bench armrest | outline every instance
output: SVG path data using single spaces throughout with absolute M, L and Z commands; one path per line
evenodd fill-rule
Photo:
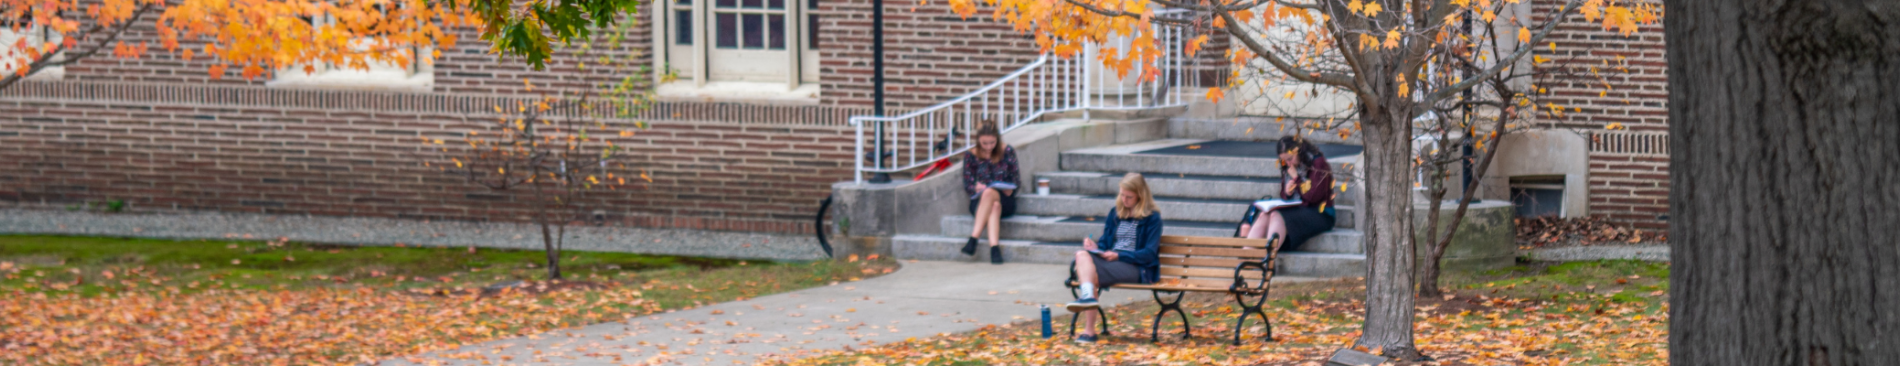
M 1234 282 L 1230 285 L 1229 292 L 1264 292 L 1276 272 L 1275 262 L 1280 244 L 1280 237 L 1276 234 L 1271 237 L 1267 250 L 1268 254 L 1259 262 L 1245 261 L 1236 266 L 1233 275 Z M 1250 268 L 1258 270 L 1261 275 L 1260 283 L 1256 286 L 1248 286 L 1242 272 Z
M 1271 275 L 1271 269 L 1267 268 L 1263 262 L 1250 262 L 1243 262 L 1236 266 L 1233 276 L 1234 282 L 1230 285 L 1229 292 L 1259 292 L 1265 289 L 1270 281 Z M 1242 274 L 1249 268 L 1257 270 L 1262 274 L 1262 279 L 1258 285 L 1249 285 Z

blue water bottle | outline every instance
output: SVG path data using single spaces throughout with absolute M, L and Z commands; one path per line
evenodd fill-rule
M 1051 315 L 1049 307 L 1046 305 L 1040 305 L 1041 321 L 1042 337 L 1046 339 L 1051 338 L 1054 334 L 1051 321 Z

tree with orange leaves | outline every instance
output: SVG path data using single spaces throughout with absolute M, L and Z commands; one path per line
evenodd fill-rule
M 1268 87 L 1335 92 L 1351 102 L 1333 122 L 1312 126 L 1345 134 L 1361 133 L 1367 151 L 1362 165 L 1368 202 L 1360 207 L 1368 219 L 1361 228 L 1368 243 L 1367 312 L 1358 346 L 1408 360 L 1420 359 L 1413 336 L 1415 239 L 1412 218 L 1412 180 L 1414 169 L 1413 136 L 1439 120 L 1467 124 L 1477 119 L 1495 120 L 1500 129 L 1513 117 L 1540 112 L 1526 86 L 1530 57 L 1533 50 L 1563 22 L 1574 18 L 1631 34 L 1639 24 L 1656 23 L 1662 10 L 1653 3 L 1624 0 L 1555 0 L 1562 6 L 1535 23 L 1524 0 L 982 0 L 995 9 L 992 16 L 1033 34 L 1045 50 L 1070 57 L 1082 50 L 1076 45 L 1130 37 L 1127 49 L 1101 53 L 1103 65 L 1121 74 L 1156 75 L 1160 71 L 1134 60 L 1156 58 L 1162 51 L 1152 32 L 1136 32 L 1160 24 L 1190 28 L 1201 33 L 1184 44 L 1186 54 L 1195 55 L 1212 36 L 1226 36 L 1240 45 L 1225 55 L 1237 66 L 1228 83 L 1206 91 L 1215 100 L 1240 86 L 1258 87 L 1263 95 Z M 978 0 L 950 0 L 953 8 L 965 16 L 975 15 Z M 1289 92 L 1286 98 L 1254 98 L 1252 103 L 1289 103 L 1299 95 Z M 1189 16 L 1156 16 L 1157 9 L 1184 9 Z M 1555 114 L 1563 107 L 1551 105 L 1542 107 Z M 1458 118 L 1440 118 L 1455 110 Z
M 155 21 L 163 48 L 186 59 L 204 55 L 219 62 L 207 71 L 216 78 L 235 66 L 247 80 L 282 70 L 312 72 L 311 63 L 325 63 L 366 71 L 373 63 L 406 64 L 416 59 L 431 60 L 438 55 L 414 55 L 418 47 L 449 48 L 458 42 L 452 27 L 480 27 L 494 54 L 519 56 L 537 68 L 543 67 L 555 43 L 588 38 L 594 29 L 605 29 L 622 22 L 636 10 L 637 0 L 592 0 L 518 3 L 512 0 L 101 0 L 72 1 L 44 0 L 0 0 L 0 91 L 34 73 L 108 52 L 114 57 L 137 58 L 149 45 L 129 44 L 117 38 L 141 21 Z M 203 46 L 187 47 L 180 43 L 198 41 Z

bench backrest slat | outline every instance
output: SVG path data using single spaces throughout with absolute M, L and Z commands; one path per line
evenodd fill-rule
M 1159 251 L 1161 255 L 1160 264 L 1161 283 L 1189 285 L 1223 289 L 1233 283 L 1234 267 L 1243 262 L 1258 262 L 1268 256 L 1268 239 L 1252 239 L 1163 235 Z M 1242 276 L 1249 279 L 1261 278 L 1259 271 L 1245 271 Z

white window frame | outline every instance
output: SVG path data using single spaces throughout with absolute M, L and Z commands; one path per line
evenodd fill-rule
M 429 46 L 416 46 L 411 49 L 413 55 L 409 65 L 396 65 L 373 61 L 369 62 L 369 70 L 361 70 L 320 62 L 309 65 L 292 65 L 275 71 L 271 80 L 265 83 L 267 87 L 293 89 L 356 90 L 391 91 L 424 93 L 432 91 L 434 86 L 433 62 L 429 61 L 435 49 Z M 324 13 L 312 19 L 313 26 L 331 25 L 338 21 L 332 16 Z M 309 66 L 315 70 L 306 73 L 305 66 Z M 369 39 L 358 42 L 368 43 Z
M 693 42 L 688 52 L 692 52 L 691 65 L 670 65 L 676 26 L 672 15 L 678 10 L 686 10 L 687 6 L 675 4 L 675 0 L 659 0 L 654 3 L 650 22 L 655 36 L 654 81 L 661 84 L 673 71 L 668 68 L 683 69 L 688 71 L 675 76 L 678 80 L 662 84 L 659 89 L 661 96 L 725 99 L 718 96 L 726 96 L 736 99 L 815 99 L 817 95 L 817 72 L 816 63 L 817 53 L 809 40 L 810 20 L 808 16 L 810 0 L 783 0 L 788 3 L 784 12 L 788 22 L 784 30 L 787 54 L 783 83 L 769 82 L 711 82 L 710 54 L 717 40 L 711 33 L 714 27 L 713 0 L 692 0 L 690 7 L 692 18 L 691 30 Z

